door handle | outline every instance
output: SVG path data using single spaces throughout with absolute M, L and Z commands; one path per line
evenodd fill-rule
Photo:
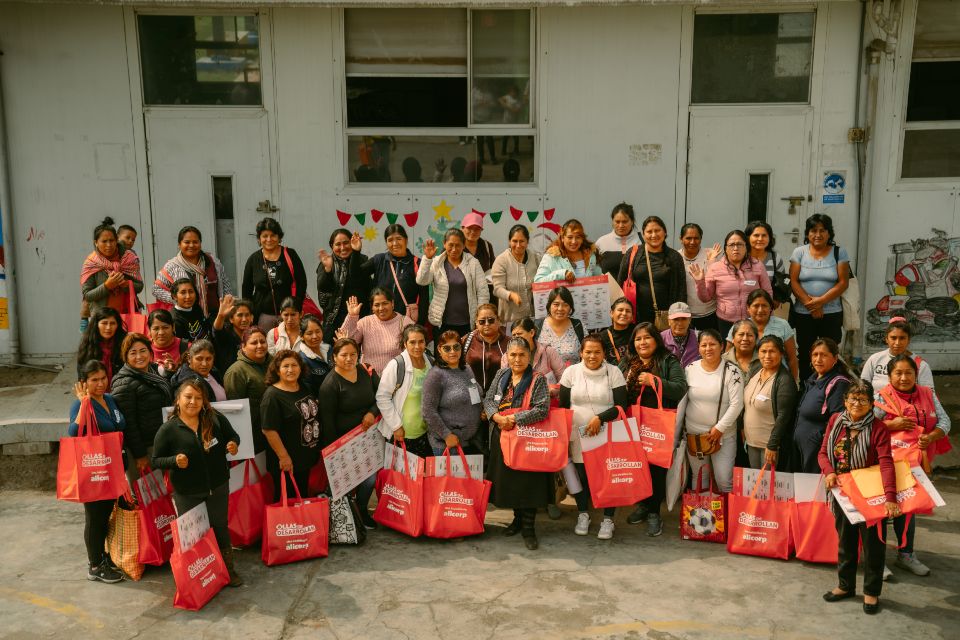
M 793 215 L 797 214 L 797 207 L 801 205 L 807 197 L 804 196 L 790 196 L 781 198 L 782 201 L 789 202 L 788 214 Z
M 275 213 L 279 211 L 279 207 L 272 204 L 270 200 L 259 201 L 256 211 L 262 213 Z
M 799 228 L 795 227 L 790 231 L 784 232 L 784 235 L 792 236 L 792 240 L 794 244 L 799 244 L 799 239 L 801 232 Z

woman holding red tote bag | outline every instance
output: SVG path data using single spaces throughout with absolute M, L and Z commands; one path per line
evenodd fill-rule
M 819 453 L 818 460 L 828 488 L 838 486 L 838 475 L 879 464 L 886 501 L 885 508 L 888 517 L 898 517 L 900 513 L 896 497 L 896 477 L 890 449 L 890 437 L 885 425 L 872 414 L 873 388 L 869 383 L 859 379 L 851 383 L 844 393 L 845 410 L 834 417 L 828 427 Z M 879 597 L 883 584 L 885 520 L 881 520 L 875 525 L 851 524 L 837 504 L 831 499 L 839 541 L 838 556 L 839 585 L 822 596 L 826 602 L 833 602 L 855 596 L 858 548 L 861 544 L 864 566 L 863 609 L 866 614 L 876 614 L 880 609 Z
M 531 364 L 530 346 L 524 338 L 512 338 L 507 345 L 508 368 L 501 369 L 492 382 L 484 401 L 484 410 L 497 428 L 493 430 L 488 478 L 492 483 L 491 501 L 500 508 L 513 508 L 514 520 L 504 531 L 504 535 L 511 536 L 521 533 L 527 548 L 532 551 L 539 547 L 534 526 L 537 508 L 544 508 L 554 500 L 553 474 L 548 472 L 532 472 L 515 470 L 506 465 L 501 447 L 501 433 L 543 421 L 548 415 L 550 402 L 548 385 L 542 376 L 534 374 Z
M 104 553 L 104 544 L 107 535 L 110 515 L 117 497 L 127 491 L 123 470 L 122 435 L 126 423 L 112 397 L 105 393 L 108 384 L 106 367 L 98 360 L 91 360 L 80 366 L 80 381 L 75 385 L 76 400 L 71 407 L 68 432 L 71 437 L 61 439 L 57 478 L 58 499 L 83 502 L 85 514 L 84 538 L 89 562 L 87 580 L 116 583 L 123 579 L 121 574 L 113 568 L 109 556 Z

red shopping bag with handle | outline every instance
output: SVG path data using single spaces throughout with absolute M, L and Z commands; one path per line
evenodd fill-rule
M 261 539 L 266 505 L 273 502 L 274 488 L 272 476 L 262 473 L 253 459 L 248 459 L 243 462 L 245 466 L 243 484 L 240 489 L 230 494 L 228 505 L 228 527 L 232 544 L 242 547 L 253 545 Z M 251 468 L 256 476 L 255 482 L 251 482 Z
M 279 482 L 281 483 L 281 498 L 279 503 L 267 506 L 265 510 L 261 552 L 263 563 L 269 566 L 328 556 L 329 524 L 329 501 L 326 497 L 314 498 L 302 498 L 292 474 L 289 474 L 296 494 L 296 500 L 288 500 L 287 486 L 283 476 L 289 472 L 281 471 Z
M 321 457 L 315 465 L 310 470 L 308 478 L 308 485 L 307 496 L 317 496 L 324 492 L 328 487 L 329 483 L 323 458 Z
M 680 534 L 683 539 L 725 543 L 727 538 L 726 516 L 727 496 L 718 491 L 714 492 L 715 485 L 713 472 L 711 467 L 704 465 L 699 468 L 696 487 L 684 492 L 682 496 L 682 508 L 680 520 Z M 709 469 L 709 487 L 705 495 L 702 489 L 702 475 L 705 468 Z
M 57 499 L 82 503 L 104 500 L 113 500 L 127 493 L 128 486 L 123 469 L 122 432 L 100 433 L 91 401 L 88 397 L 81 401 L 76 421 L 78 426 L 77 437 L 61 437 L 57 473 Z
M 665 468 L 670 468 L 674 451 L 674 439 L 677 410 L 663 408 L 663 398 L 662 379 L 653 376 L 654 383 L 652 387 L 657 399 L 658 408 L 643 407 L 638 403 L 630 407 L 630 416 L 636 418 L 641 442 L 649 464 Z
M 627 418 L 623 410 L 619 408 L 619 420 L 605 423 L 597 436 L 588 437 L 581 433 L 581 444 L 585 468 L 590 487 L 591 499 L 595 508 L 614 507 L 632 505 L 652 495 L 652 484 L 647 461 L 635 427 Z M 615 438 L 615 430 L 619 435 Z
M 875 465 L 870 467 L 840 474 L 838 480 L 842 491 L 864 517 L 869 525 L 887 518 L 885 503 L 886 499 L 883 489 L 879 465 Z M 933 510 L 935 505 L 929 494 L 914 477 L 909 464 L 905 461 L 894 461 L 896 476 L 896 498 L 902 514 L 927 513 Z
M 791 513 L 790 502 L 776 501 L 772 489 L 767 499 L 757 499 L 755 496 L 769 465 L 764 465 L 749 496 L 734 494 L 728 495 L 728 527 L 727 548 L 729 553 L 784 559 L 788 559 L 791 547 Z M 770 468 L 770 488 L 775 486 L 775 471 Z
M 509 468 L 522 471 L 553 472 L 562 470 L 567 465 L 570 434 L 573 414 L 570 409 L 551 408 L 543 421 L 526 425 L 517 425 L 512 429 L 500 431 L 500 445 L 505 465 Z M 510 415 L 529 409 L 530 397 L 536 377 L 526 391 L 521 407 L 500 411 L 500 415 Z
M 141 471 L 140 476 L 141 481 L 137 485 L 143 490 L 136 493 L 140 507 L 137 511 L 139 518 L 139 563 L 160 566 L 170 559 L 173 549 L 173 541 L 172 526 L 176 518 L 176 512 L 171 497 L 163 490 L 154 474 Z M 149 486 L 152 480 L 154 487 Z
M 490 481 L 472 478 L 466 457 L 461 446 L 457 444 L 457 449 L 462 461 L 466 478 L 460 478 L 452 476 L 452 464 L 449 447 L 445 450 L 446 462 L 446 475 L 434 475 L 423 479 L 423 506 L 424 534 L 429 537 L 438 538 L 456 538 L 481 534 L 484 530 L 484 522 L 490 490 L 492 485 Z
M 818 499 L 825 477 L 821 474 L 814 499 L 810 501 L 793 501 L 791 505 L 791 524 L 797 559 L 813 563 L 836 564 L 838 560 L 838 538 L 835 521 L 828 502 Z
M 632 249 L 629 255 L 629 267 L 627 271 L 627 276 L 622 284 L 623 295 L 627 298 L 634 310 L 634 317 L 636 317 L 637 303 L 637 287 L 636 282 L 633 277 L 633 264 L 640 245 L 636 244 Z
M 404 471 L 395 471 L 396 446 L 394 447 L 389 469 L 382 469 L 378 472 L 377 483 L 378 502 L 373 517 L 377 523 L 417 538 L 423 530 L 423 481 L 422 474 L 415 478 L 411 473 L 404 439 L 401 442 Z
M 188 549 L 183 549 L 179 536 L 178 528 L 175 524 L 172 528 L 174 547 L 170 560 L 170 564 L 176 587 L 174 602 L 175 607 L 188 610 L 199 610 L 217 594 L 229 581 L 228 573 L 220 552 L 213 530 L 208 528 L 204 535 Z
M 127 313 L 120 314 L 122 321 L 127 333 L 137 333 L 149 335 L 149 331 L 147 321 L 149 317 L 137 311 L 137 301 L 132 282 L 129 281 Z

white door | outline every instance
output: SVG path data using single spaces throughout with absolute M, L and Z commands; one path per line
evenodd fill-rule
M 802 236 L 803 225 L 810 209 L 811 193 L 809 179 L 811 110 L 810 106 L 719 107 L 692 107 L 690 113 L 686 212 L 685 221 L 699 223 L 704 229 L 704 245 L 721 242 L 729 230 L 744 228 L 748 222 L 756 219 L 768 221 L 774 231 L 777 253 L 786 260 Z
M 202 233 L 204 250 L 214 253 L 224 265 L 236 291 L 240 290 L 239 276 L 247 256 L 257 248 L 254 230 L 257 221 L 267 213 L 276 214 L 277 208 L 272 204 L 270 152 L 268 118 L 265 109 L 240 109 L 229 110 L 177 109 L 148 109 L 145 114 L 154 238 L 158 267 L 176 254 L 178 230 L 185 225 L 195 225 Z

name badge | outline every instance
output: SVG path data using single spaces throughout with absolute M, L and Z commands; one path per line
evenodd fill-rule
M 762 394 L 758 394 L 756 397 L 756 400 L 763 402 L 769 401 L 771 399 L 767 396 Z
M 212 438 L 207 447 L 208 450 L 212 448 L 218 444 L 218 440 L 215 436 L 214 438 Z
M 481 401 L 481 399 L 479 391 L 475 384 L 468 387 L 471 403 L 473 405 L 479 404 Z
M 757 281 L 755 280 L 745 280 L 744 283 L 747 286 L 755 286 L 757 285 Z

